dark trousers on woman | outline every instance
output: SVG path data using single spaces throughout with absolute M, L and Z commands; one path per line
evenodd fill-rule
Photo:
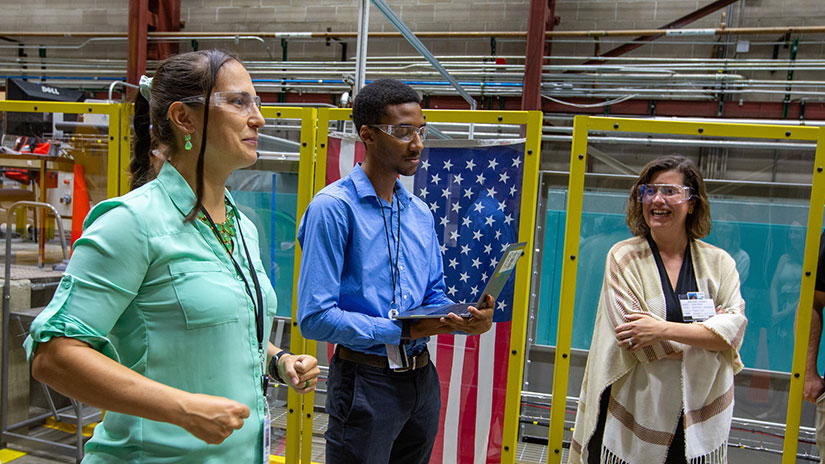
M 587 446 L 588 452 L 588 464 L 600 464 L 601 451 L 606 421 L 611 390 L 609 386 L 602 394 L 600 400 L 600 411 L 596 429 Z M 679 464 L 686 463 L 684 435 L 684 415 L 682 414 L 676 429 L 673 440 L 668 450 L 665 464 Z
M 326 408 L 329 415 L 329 424 L 325 434 L 326 444 L 326 462 L 330 464 L 353 464 L 357 463 L 382 464 L 428 464 L 438 427 L 440 415 L 440 390 L 437 372 L 431 362 L 424 368 L 399 373 L 385 369 L 340 359 L 337 354 L 331 359 L 327 390 Z

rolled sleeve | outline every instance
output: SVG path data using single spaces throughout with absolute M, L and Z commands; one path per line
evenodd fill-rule
M 135 297 L 148 267 L 147 240 L 141 220 L 124 205 L 114 201 L 99 204 L 90 214 L 82 237 L 75 242 L 72 257 L 65 274 L 54 297 L 41 314 L 32 323 L 30 334 L 24 344 L 29 358 L 33 356 L 38 343 L 45 342 L 55 337 L 70 337 L 83 341 L 110 358 L 120 360 L 115 346 L 107 337 L 112 328 Z

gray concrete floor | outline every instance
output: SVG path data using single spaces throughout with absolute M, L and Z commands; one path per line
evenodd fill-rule
M 774 453 L 730 447 L 729 452 L 729 464 L 772 464 L 780 462 L 781 456 Z M 519 443 L 516 457 L 517 463 L 526 464 L 545 464 L 547 460 L 547 447 L 543 445 L 530 443 Z M 326 415 L 322 413 L 316 413 L 314 422 L 313 441 L 311 459 L 313 463 L 323 464 L 325 461 L 323 432 L 326 427 Z M 30 453 L 14 460 L 14 464 L 74 463 L 75 459 L 46 451 L 26 450 Z M 272 429 L 273 437 L 273 454 L 283 456 L 283 444 L 285 439 L 286 409 L 282 406 L 274 409 Z M 31 433 L 41 437 L 46 437 L 70 444 L 73 440 L 73 435 L 41 427 Z M 567 449 L 563 449 L 562 462 L 565 463 L 567 458 Z M 815 461 L 804 460 L 800 459 L 798 463 L 810 463 Z M 21 447 L 11 446 L 13 450 Z

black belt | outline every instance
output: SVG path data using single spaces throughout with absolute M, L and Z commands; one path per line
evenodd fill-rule
M 388 360 L 386 356 L 382 356 L 363 353 L 338 345 L 336 349 L 336 355 L 343 360 L 357 363 L 379 368 L 390 369 Z M 392 369 L 393 372 L 405 372 L 411 370 L 415 370 L 424 368 L 428 366 L 430 359 L 428 351 L 425 349 L 423 352 L 415 356 L 409 356 L 409 368 Z

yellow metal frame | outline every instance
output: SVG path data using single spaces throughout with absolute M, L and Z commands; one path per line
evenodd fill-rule
M 542 113 L 538 111 L 478 111 L 456 110 L 423 110 L 426 122 L 442 122 L 488 124 L 526 125 L 526 138 L 522 186 L 522 200 L 520 213 L 519 240 L 527 242 L 526 250 L 533 249 L 540 157 Z M 530 276 L 533 254 L 529 251 L 517 264 L 514 297 L 513 317 L 511 327 L 510 353 L 502 444 L 501 463 L 515 463 L 517 449 L 519 406 L 523 375 L 529 295 Z M 314 193 L 325 186 L 329 121 L 345 121 L 351 118 L 351 109 L 320 108 L 318 112 L 318 134 L 316 152 Z
M 825 128 L 790 126 L 671 121 L 581 116 L 576 116 L 574 122 L 567 207 L 557 341 L 552 398 L 561 400 L 561 407 L 552 407 L 549 434 L 548 464 L 560 463 L 563 437 L 574 307 L 588 136 L 589 131 L 624 132 L 659 134 L 698 135 L 709 137 L 796 140 L 817 142 L 811 193 L 799 304 L 783 454 L 783 464 L 796 462 L 802 395 L 806 366 L 805 362 L 809 336 L 820 234 L 825 202 Z
M 129 121 L 127 116 L 125 123 L 122 119 L 122 105 L 117 103 L 83 103 L 18 101 L 9 100 L 0 102 L 0 111 L 7 112 L 41 112 L 75 114 L 107 114 L 109 118 L 107 169 L 107 197 L 113 197 L 128 191 L 128 178 L 124 181 L 129 160 L 129 149 L 128 145 L 129 131 Z M 125 152 L 121 141 L 121 135 L 124 131 L 127 140 Z M 123 191 L 123 185 L 127 185 L 127 189 Z
M 316 123 L 317 113 L 316 108 L 270 107 L 264 106 L 261 111 L 263 116 L 268 119 L 296 119 L 301 121 L 300 141 L 299 176 L 296 215 L 296 238 L 298 224 L 313 194 L 313 166 L 315 154 Z M 294 464 L 299 462 L 310 463 L 312 447 L 312 426 L 314 414 L 314 393 L 299 395 L 289 388 L 287 406 L 287 423 L 286 446 L 284 462 Z M 295 353 L 305 353 L 315 355 L 317 348 L 317 341 L 303 339 L 298 326 L 296 317 L 297 303 L 297 285 L 301 256 L 300 246 L 296 241 L 294 264 L 292 310 L 290 326 L 290 350 Z
M 134 104 L 130 103 L 122 103 L 120 105 L 119 125 L 120 123 L 119 144 L 119 158 L 120 167 L 119 171 L 120 175 L 118 191 L 118 195 L 122 195 L 130 191 L 130 175 L 128 171 L 128 167 L 131 159 L 131 119 L 134 112 Z
M 129 192 L 129 180 L 128 169 L 131 147 L 131 117 L 135 106 L 130 103 L 79 103 L 12 101 L 0 101 L 0 112 L 44 112 L 74 114 L 107 114 L 109 118 L 109 137 L 107 163 L 107 199 Z M 296 119 L 301 121 L 298 204 L 297 209 L 297 218 L 301 217 L 313 194 L 313 170 L 316 130 L 316 110 L 312 108 L 285 108 L 264 106 L 261 111 L 266 119 Z M 312 422 L 314 407 L 314 393 L 299 395 L 290 389 L 288 395 L 287 440 L 285 463 L 311 462 Z M 291 348 L 293 352 L 315 354 L 317 343 L 303 339 L 295 321 L 296 293 L 294 291 L 291 330 Z M 294 279 L 297 284 L 300 257 L 300 247 L 296 246 Z

